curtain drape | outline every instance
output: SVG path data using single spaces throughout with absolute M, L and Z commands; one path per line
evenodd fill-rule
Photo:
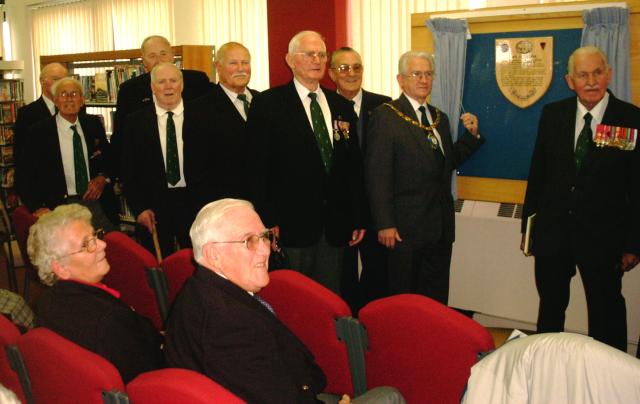
M 629 12 L 628 8 L 607 7 L 583 11 L 584 25 L 582 35 L 581 46 L 592 45 L 597 47 L 604 51 L 608 58 L 608 62 L 613 71 L 613 76 L 609 87 L 616 97 L 631 103 L 630 66 L 630 40 L 628 23 L 629 19 Z

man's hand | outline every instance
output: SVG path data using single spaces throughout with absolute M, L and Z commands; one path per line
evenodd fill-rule
M 395 248 L 396 242 L 403 242 L 398 232 L 397 228 L 393 227 L 391 228 L 382 229 L 378 231 L 378 241 L 386 247 L 391 249 Z
M 470 113 L 465 113 L 461 115 L 460 119 L 462 122 L 464 127 L 474 136 L 478 137 L 478 118 L 474 115 Z
M 39 218 L 41 216 L 51 211 L 49 210 L 51 209 L 44 207 L 38 209 L 32 213 L 35 216 Z
M 152 233 L 156 223 L 155 217 L 155 213 L 151 209 L 147 209 L 140 213 L 136 219 L 137 223 L 143 226 L 148 229 L 149 232 Z
M 83 196 L 83 200 L 90 201 L 94 201 L 99 199 L 104 189 L 106 183 L 106 179 L 104 176 L 100 175 L 94 178 L 88 183 L 87 190 Z
M 357 229 L 353 231 L 351 240 L 348 242 L 349 248 L 358 244 L 363 240 L 366 230 L 364 229 Z
M 344 394 L 339 401 L 338 404 L 349 404 L 351 403 L 349 395 L 345 394 Z
M 634 268 L 640 261 L 640 257 L 637 255 L 629 253 L 625 253 L 622 255 L 621 264 L 621 270 L 625 272 L 626 272 Z

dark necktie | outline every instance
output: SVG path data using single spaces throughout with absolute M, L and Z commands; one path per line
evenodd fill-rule
M 173 118 L 173 111 L 167 111 L 166 134 L 166 175 L 168 183 L 172 185 L 177 184 L 180 179 L 179 157 L 178 153 L 175 124 Z
M 358 121 L 357 130 L 359 146 L 360 146 L 361 150 L 363 150 L 363 144 L 364 142 L 362 129 L 363 131 L 363 119 L 362 114 L 359 113 L 356 109 L 356 104 L 354 100 L 350 100 L 351 103 L 354 109 L 354 111 L 358 117 Z
M 329 172 L 331 168 L 332 152 L 332 146 L 329 138 L 329 134 L 321 108 L 317 100 L 317 93 L 308 93 L 311 100 L 310 109 L 313 127 L 313 130 L 317 140 L 326 172 Z
M 576 144 L 575 155 L 575 160 L 577 169 L 580 170 L 589 151 L 591 147 L 592 139 L 592 132 L 591 127 L 592 115 L 587 112 L 584 116 L 584 126 L 580 133 Z
M 266 308 L 273 314 L 276 315 L 276 314 L 273 308 L 267 301 L 262 298 L 257 294 L 254 294 L 253 297 L 261 304 Z
M 74 161 L 75 181 L 76 193 L 81 199 L 87 190 L 88 182 L 88 176 L 86 163 L 81 139 L 77 129 L 76 125 L 71 125 L 70 127 L 73 132 L 73 149 Z
M 436 133 L 431 132 L 431 135 L 428 140 L 434 150 L 434 154 L 441 165 L 444 161 L 444 156 L 442 151 L 439 146 L 439 143 L 435 134 Z M 428 120 L 425 106 L 421 106 L 418 108 L 421 113 L 421 124 L 428 127 L 431 125 Z
M 243 104 L 245 115 L 246 118 L 248 118 L 248 116 L 250 104 L 247 98 L 246 94 L 242 93 L 244 94 L 238 94 L 237 97 Z

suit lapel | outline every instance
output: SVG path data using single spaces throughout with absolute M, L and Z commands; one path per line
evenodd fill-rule
M 235 120 L 241 121 L 244 125 L 246 122 L 232 101 L 221 86 L 219 83 L 213 86 L 214 90 L 214 98 L 221 101 L 217 103 L 224 114 L 228 116 L 233 116 Z
M 429 161 L 433 161 L 433 152 L 429 143 L 426 139 L 426 135 L 424 130 L 417 126 L 411 123 L 407 122 L 407 124 L 412 135 L 425 155 L 429 157 Z M 396 107 L 402 112 L 406 115 L 419 122 L 419 119 L 412 105 L 403 93 L 398 100 Z
M 49 118 L 48 129 L 45 133 L 47 137 L 44 143 L 49 145 L 50 149 L 58 151 L 54 153 L 50 153 L 53 159 L 52 163 L 54 168 L 58 173 L 55 178 L 59 179 L 58 187 L 62 189 L 65 195 L 67 191 L 64 168 L 63 165 L 56 119 L 56 115 Z M 48 154 L 46 145 L 43 150 L 45 150 L 45 155 L 49 155 Z
M 283 99 L 283 103 L 285 106 L 285 110 L 290 111 L 291 125 L 298 128 L 299 132 L 306 133 L 315 143 L 315 135 L 312 128 L 301 100 L 292 80 L 287 87 Z
M 156 172 L 162 173 L 163 183 L 166 184 L 166 173 L 163 156 L 158 125 L 158 119 L 155 108 L 153 103 L 146 113 L 147 117 L 143 119 L 143 124 L 148 127 L 143 132 L 147 138 L 143 140 L 143 144 L 149 145 L 149 150 L 154 161 L 152 164 L 156 165 L 155 173 Z

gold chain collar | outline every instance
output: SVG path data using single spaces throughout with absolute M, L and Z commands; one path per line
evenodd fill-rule
M 399 117 L 412 124 L 424 130 L 428 133 L 431 134 L 435 128 L 439 125 L 441 118 L 441 114 L 438 108 L 434 108 L 436 112 L 436 117 L 432 125 L 426 126 L 415 120 L 398 109 L 393 105 L 389 103 L 383 104 L 388 107 L 394 111 Z

